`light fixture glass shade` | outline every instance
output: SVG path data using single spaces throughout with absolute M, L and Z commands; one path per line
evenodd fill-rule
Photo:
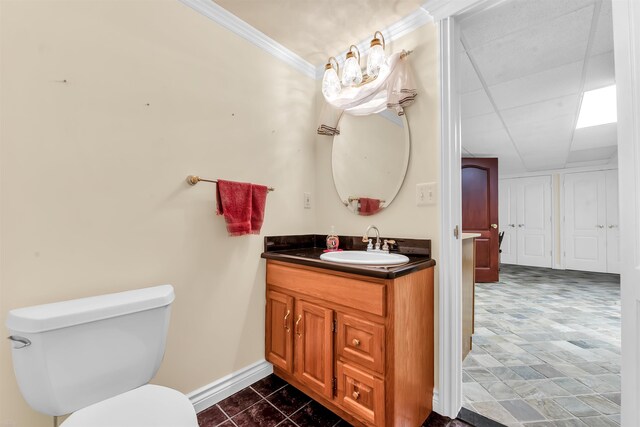
M 325 70 L 324 75 L 322 81 L 322 92 L 326 99 L 332 99 L 336 97 L 341 91 L 341 87 L 340 80 L 335 69 L 333 68 L 329 68 Z
M 383 46 L 379 44 L 370 47 L 367 63 L 367 74 L 373 77 L 377 77 L 380 72 L 381 67 L 386 63 L 386 58 Z
M 349 87 L 357 85 L 361 83 L 363 78 L 361 69 L 357 60 L 355 56 L 349 56 L 346 60 L 343 67 L 342 78 L 342 86 Z

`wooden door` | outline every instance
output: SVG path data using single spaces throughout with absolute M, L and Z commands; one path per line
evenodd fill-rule
M 476 239 L 476 282 L 494 282 L 499 280 L 498 268 L 499 264 L 498 222 L 499 211 L 498 206 L 498 158 L 462 158 L 462 228 L 464 232 L 477 233 L 482 235 Z
M 334 376 L 333 367 L 333 311 L 329 309 L 301 300 L 296 300 L 296 318 L 294 330 L 296 336 L 295 343 L 295 376 L 303 383 L 313 390 L 329 398 L 333 398 L 333 380 Z
M 606 184 L 604 172 L 597 171 L 595 172 L 574 173 L 566 174 L 564 184 L 565 263 L 567 269 L 599 272 L 605 272 L 607 267 L 606 218 Z
M 621 268 L 620 245 L 619 218 L 618 176 L 618 170 L 610 170 L 606 172 L 606 200 L 607 236 L 606 240 L 607 244 L 607 273 L 620 273 Z
M 503 242 L 500 246 L 500 262 L 507 264 L 517 264 L 517 232 L 516 228 L 517 220 L 517 179 L 501 179 L 499 182 L 499 216 L 500 232 L 504 232 Z
M 551 229 L 552 225 L 551 216 L 551 176 L 539 176 L 537 177 L 517 178 L 517 265 L 545 267 L 552 268 Z
M 266 301 L 266 319 L 265 358 L 274 365 L 290 373 L 293 373 L 293 332 L 292 334 L 294 301 L 293 297 L 279 292 L 272 291 L 268 291 Z

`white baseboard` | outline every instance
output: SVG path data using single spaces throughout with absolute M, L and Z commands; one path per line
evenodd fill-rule
M 440 410 L 439 391 L 436 389 L 435 388 L 433 392 L 432 411 L 441 414 Z
M 259 380 L 273 373 L 273 365 L 265 360 L 264 359 L 230 374 L 192 392 L 187 394 L 196 411 L 199 412 L 215 404 Z

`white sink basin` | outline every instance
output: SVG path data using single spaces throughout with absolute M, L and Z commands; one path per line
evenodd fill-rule
M 409 262 L 409 258 L 404 255 L 393 253 L 358 251 L 340 251 L 338 252 L 329 252 L 323 253 L 320 257 L 321 260 L 345 264 L 373 266 L 397 266 Z

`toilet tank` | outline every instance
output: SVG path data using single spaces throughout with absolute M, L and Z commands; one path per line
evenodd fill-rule
M 51 415 L 64 415 L 148 383 L 159 369 L 164 353 L 170 314 L 170 306 L 174 299 L 174 291 L 170 284 L 141 289 L 11 310 L 8 315 L 6 325 L 12 337 L 12 357 L 15 375 L 22 394 L 31 407 L 40 412 Z M 26 340 L 31 343 L 25 346 Z

